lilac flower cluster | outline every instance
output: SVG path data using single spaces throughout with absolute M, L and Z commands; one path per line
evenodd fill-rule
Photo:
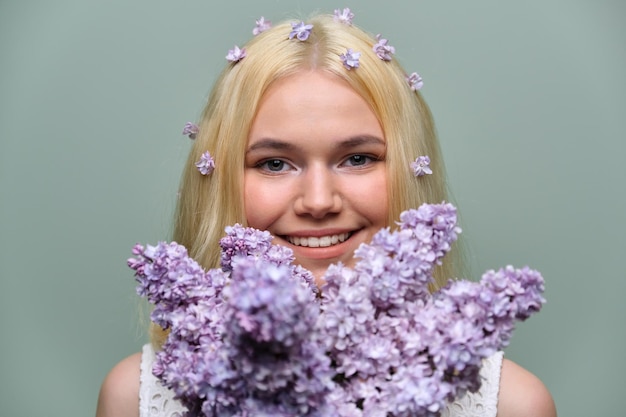
M 292 31 L 290 33 L 288 38 L 291 39 L 296 38 L 300 41 L 306 41 L 309 37 L 314 26 L 310 24 L 306 24 L 301 21 L 299 22 L 291 22 L 292 27 Z
M 266 31 L 270 29 L 272 25 L 271 21 L 267 20 L 262 16 L 261 15 L 260 19 L 255 21 L 255 26 L 252 31 L 253 35 L 256 36 L 265 31 Z
M 195 165 L 199 172 L 203 175 L 209 175 L 214 171 L 215 167 L 215 163 L 214 159 L 208 151 L 202 153 L 200 160 L 195 163 Z
M 395 47 L 389 45 L 387 39 L 382 38 L 381 34 L 377 34 L 376 37 L 377 43 L 371 48 L 381 60 L 388 61 L 392 61 L 392 55 L 395 54 Z
M 184 127 L 182 133 L 184 136 L 188 136 L 192 140 L 196 139 L 197 135 L 199 132 L 199 127 L 195 124 L 191 122 L 187 122 Z
M 359 61 L 361 54 L 360 52 L 352 50 L 351 48 L 348 48 L 344 54 L 340 54 L 340 58 L 345 68 L 349 70 L 355 68 L 359 68 Z
M 244 58 L 245 58 L 247 53 L 245 48 L 239 48 L 239 46 L 235 45 L 232 49 L 228 50 L 228 52 L 226 56 L 226 58 L 229 62 L 236 63 L 240 61 Z
M 430 160 L 429 156 L 418 156 L 415 161 L 411 162 L 411 167 L 415 176 L 418 177 L 426 175 L 429 175 L 433 173 L 430 167 Z
M 339 22 L 350 26 L 352 23 L 355 16 L 353 12 L 349 8 L 345 8 L 343 9 L 335 9 L 333 14 L 333 18 L 335 22 Z
M 414 72 L 407 76 L 406 75 L 406 80 L 411 90 L 416 91 L 420 90 L 423 86 L 423 79 L 418 73 Z
M 240 416 L 261 415 L 284 416 L 438 416 L 448 402 L 480 387 L 479 372 L 482 360 L 508 344 L 516 321 L 526 319 L 542 307 L 543 278 L 536 270 L 507 268 L 486 272 L 479 283 L 453 279 L 443 289 L 431 294 L 427 288 L 433 281 L 433 273 L 459 234 L 454 206 L 442 203 L 402 212 L 397 230 L 381 229 L 369 244 L 362 244 L 354 254 L 358 261 L 353 269 L 339 264 L 330 266 L 324 277 L 326 283 L 318 290 L 310 273 L 294 263 L 292 250 L 271 244 L 271 234 L 237 225 L 227 228 L 221 243 L 221 268 L 205 271 L 187 255 L 185 248 L 175 243 L 135 247 L 128 265 L 136 272 L 137 292 L 155 305 L 151 320 L 171 332 L 158 354 L 153 371 L 188 409 L 188 416 Z

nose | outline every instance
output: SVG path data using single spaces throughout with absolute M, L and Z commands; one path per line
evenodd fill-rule
M 321 219 L 330 214 L 338 213 L 342 207 L 342 199 L 339 187 L 338 180 L 332 171 L 326 167 L 311 167 L 304 172 L 300 186 L 299 194 L 295 200 L 294 209 L 297 215 L 308 215 L 316 219 Z

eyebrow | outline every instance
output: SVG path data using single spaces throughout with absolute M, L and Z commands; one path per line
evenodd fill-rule
M 384 140 L 376 136 L 368 135 L 359 135 L 348 138 L 337 143 L 335 147 L 342 149 L 347 149 L 361 145 L 372 144 L 378 144 L 383 146 L 387 146 Z M 282 141 L 278 139 L 270 138 L 264 138 L 255 143 L 246 150 L 247 153 L 260 149 L 289 150 L 295 149 L 296 147 L 290 143 Z
M 269 138 L 265 138 L 258 141 L 251 146 L 246 150 L 246 153 L 260 149 L 290 150 L 296 148 L 292 144 L 276 139 Z
M 360 135 L 358 136 L 352 137 L 342 141 L 337 144 L 337 148 L 348 148 L 355 147 L 361 145 L 374 144 L 378 144 L 386 147 L 386 143 L 383 139 L 376 136 L 368 135 Z

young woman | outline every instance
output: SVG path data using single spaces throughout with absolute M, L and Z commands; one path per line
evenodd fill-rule
M 320 15 L 301 22 L 286 22 L 263 31 L 245 46 L 245 52 L 237 51 L 216 84 L 205 108 L 183 177 L 173 240 L 187 247 L 190 255 L 206 268 L 219 267 L 218 243 L 226 226 L 238 223 L 271 232 L 275 243 L 292 248 L 297 263 L 311 271 L 319 281 L 329 265 L 339 262 L 352 266 L 354 250 L 362 243 L 367 243 L 378 230 L 394 223 L 400 212 L 426 202 L 437 203 L 447 199 L 443 165 L 429 109 L 417 90 L 419 79 L 407 80 L 407 74 L 392 55 L 393 49 L 381 37 L 373 37 L 350 23 L 345 17 Z M 484 361 L 482 389 L 449 405 L 442 415 L 455 416 L 556 416 L 550 393 L 534 375 L 497 354 Z M 96 416 L 173 416 L 184 411 L 171 392 L 161 386 L 150 371 L 155 350 L 163 343 L 164 331 L 154 327 L 151 344 L 115 366 L 103 383 Z M 416 176 L 409 163 L 420 155 L 429 155 L 432 175 Z M 458 265 L 451 254 L 437 273 L 438 284 L 456 275 Z M 203 176 L 195 165 L 207 150 L 214 157 L 215 171 Z

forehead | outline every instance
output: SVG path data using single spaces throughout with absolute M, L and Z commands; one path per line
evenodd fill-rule
M 313 71 L 302 71 L 275 81 L 266 92 L 261 101 L 251 128 L 249 140 L 253 140 L 259 136 L 272 137 L 299 132 L 313 136 L 321 134 L 366 134 L 383 138 L 383 133 L 377 118 L 370 106 L 347 82 L 339 77 L 323 71 L 315 70 Z

